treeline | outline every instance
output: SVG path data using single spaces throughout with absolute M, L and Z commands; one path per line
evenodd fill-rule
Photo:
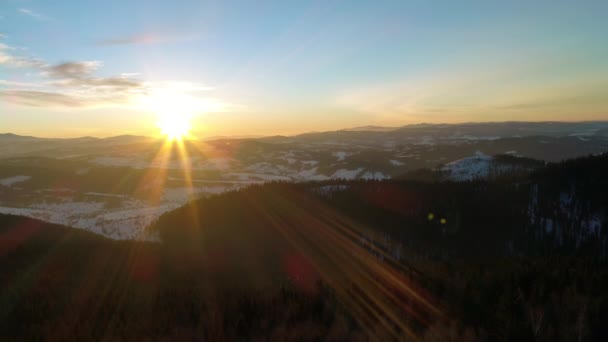
M 392 242 L 404 245 L 418 257 L 424 255 L 437 260 L 471 257 L 507 256 L 583 255 L 605 258 L 608 251 L 608 169 L 608 155 L 586 157 L 549 165 L 524 174 L 517 172 L 513 175 L 490 180 L 476 180 L 465 182 L 442 181 L 435 177 L 420 177 L 423 173 L 416 174 L 414 179 L 390 181 L 361 181 L 347 182 L 333 181 L 311 185 L 275 185 L 308 187 L 329 206 L 367 226 L 366 234 L 374 238 L 388 233 Z M 326 193 L 316 191 L 315 188 L 335 189 Z

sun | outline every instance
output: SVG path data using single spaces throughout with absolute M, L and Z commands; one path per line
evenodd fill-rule
M 156 125 L 160 130 L 161 134 L 170 140 L 182 140 L 188 136 L 192 128 L 192 122 L 194 115 L 198 109 L 195 102 L 191 97 L 180 94 L 167 91 L 155 94 L 147 99 L 147 109 L 156 113 L 157 119 Z
M 156 125 L 159 130 L 161 135 L 171 141 L 189 139 L 193 133 L 200 132 L 205 113 L 209 113 L 221 111 L 225 110 L 225 104 L 218 100 L 211 98 L 202 98 L 194 95 L 192 92 L 177 85 L 154 88 L 146 93 L 135 97 L 134 101 L 138 107 L 156 117 Z
M 158 115 L 159 119 L 157 124 L 160 130 L 162 135 L 166 136 L 170 140 L 181 140 L 187 137 L 191 128 L 190 118 L 189 115 L 178 113 L 171 114 L 165 113 L 159 113 Z

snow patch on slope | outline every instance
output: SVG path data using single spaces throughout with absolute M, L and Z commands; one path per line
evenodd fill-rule
M 367 180 L 379 180 L 390 179 L 391 177 L 382 173 L 383 172 L 373 172 L 367 171 L 360 177 Z
M 354 170 L 342 169 L 337 170 L 331 177 L 333 179 L 340 179 L 351 180 L 356 178 L 363 170 L 363 168 L 359 168 Z
M 259 182 L 264 181 L 290 181 L 291 179 L 290 177 L 278 175 L 268 174 L 256 173 L 236 172 L 232 172 L 234 173 L 229 173 L 225 176 L 229 179 L 237 179 L 241 181 Z
M 353 153 L 341 151 L 336 152 L 332 153 L 332 157 L 333 156 L 337 158 L 337 161 L 344 161 L 346 158 L 347 157 L 352 155 Z
M 15 184 L 23 182 L 28 180 L 31 179 L 31 176 L 18 175 L 18 176 L 11 177 L 2 179 L 0 179 L 0 185 L 7 187 L 10 187 Z
M 351 186 L 349 185 L 326 185 L 328 186 L 323 186 L 311 189 L 312 192 L 320 195 L 326 197 L 331 197 L 334 193 L 347 190 Z
M 296 174 L 296 179 L 302 180 L 305 181 L 319 181 L 328 180 L 329 178 L 328 176 L 321 174 L 317 174 L 317 167 L 312 167 L 314 168 L 302 170 Z
M 0 207 L 0 213 L 24 216 L 33 218 L 56 224 L 64 225 L 89 231 L 114 239 L 154 239 L 145 233 L 145 229 L 164 213 L 178 208 L 194 198 L 209 194 L 218 194 L 235 188 L 234 184 L 227 184 L 190 188 L 164 188 L 160 203 L 154 205 L 128 196 L 91 192 L 84 193 L 85 195 L 96 196 L 95 201 L 64 201 L 53 203 L 43 202 L 32 204 L 29 208 L 7 207 Z M 107 207 L 104 200 L 110 197 L 123 199 L 120 208 Z
M 440 169 L 447 174 L 447 179 L 455 181 L 465 181 L 482 178 L 487 178 L 489 175 L 493 157 L 485 155 L 478 155 L 469 157 L 454 161 L 445 165 Z
M 301 161 L 301 163 L 305 166 L 315 166 L 319 164 L 319 162 L 315 160 L 307 160 L 305 161 Z
M 197 166 L 198 169 L 207 170 L 226 170 L 231 168 L 235 162 L 233 159 L 229 158 L 211 158 L 204 161 L 198 163 Z

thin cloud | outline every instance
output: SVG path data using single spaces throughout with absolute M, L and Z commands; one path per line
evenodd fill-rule
M 0 79 L 0 86 L 5 87 L 11 87 L 16 88 L 14 87 L 25 88 L 36 88 L 41 87 L 44 85 L 38 83 L 24 82 L 15 81 Z
M 103 46 L 137 45 L 158 44 L 182 41 L 188 41 L 193 40 L 198 38 L 198 35 L 181 34 L 171 35 L 167 35 L 150 33 L 141 34 L 122 37 L 118 37 L 99 40 L 96 44 Z
M 221 111 L 228 108 L 230 104 L 211 98 L 199 95 L 204 92 L 208 92 L 214 88 L 199 83 L 162 81 L 158 82 L 145 82 L 136 78 L 137 73 L 124 73 L 107 77 L 100 77 L 95 74 L 104 66 L 101 61 L 68 61 L 56 64 L 50 64 L 42 60 L 19 55 L 19 50 L 2 43 L 0 47 L 0 65 L 16 68 L 29 69 L 35 72 L 27 77 L 34 77 L 35 82 L 17 82 L 10 80 L 0 80 L 0 100 L 22 106 L 55 108 L 59 109 L 88 108 L 107 108 L 114 107 L 151 110 L 145 105 L 151 97 L 176 96 L 192 103 L 193 108 L 198 105 L 206 110 Z
M 98 41 L 98 45 L 114 46 L 112 45 L 121 45 L 144 44 L 151 44 L 158 43 L 162 41 L 159 37 L 152 35 L 136 35 L 134 36 L 115 38 L 105 39 Z
M 65 92 L 38 90 L 0 90 L 0 98 L 8 102 L 19 105 L 33 107 L 56 108 L 54 109 L 95 108 L 124 107 L 132 107 L 131 99 L 127 94 L 114 92 L 107 94 L 99 93 Z
M 82 61 L 80 62 L 66 62 L 51 66 L 46 68 L 46 73 L 51 77 L 56 78 L 60 78 L 79 79 L 90 75 L 99 68 L 102 64 L 98 61 Z
M 9 88 L 0 91 L 0 98 L 8 102 L 21 105 L 35 107 L 70 108 L 93 107 L 104 107 L 120 105 L 128 105 L 130 96 L 134 95 L 145 94 L 146 90 L 142 82 L 127 76 L 95 77 L 94 73 L 103 65 L 98 61 L 73 61 L 50 65 L 42 61 L 8 54 L 6 49 L 0 49 L 0 64 L 18 68 L 31 68 L 39 71 L 38 76 L 44 79 L 36 83 L 26 82 L 14 82 L 6 80 L 0 80 L 0 86 Z
M 522 110 L 535 109 L 544 107 L 548 105 L 548 103 L 515 103 L 513 104 L 497 106 L 495 107 L 496 109 L 505 110 Z
M 73 61 L 45 67 L 42 75 L 54 79 L 49 85 L 65 88 L 77 89 L 91 93 L 105 93 L 133 91 L 140 92 L 144 92 L 144 83 L 125 75 L 108 77 L 94 77 L 93 73 L 101 67 L 102 63 L 98 61 Z
M 65 79 L 53 82 L 50 84 L 57 86 L 75 88 L 79 87 L 84 88 L 89 88 L 89 90 L 106 92 L 111 91 L 124 91 L 141 88 L 141 92 L 144 92 L 143 85 L 140 81 L 122 77 L 110 77 L 106 78 L 79 78 Z
M 69 95 L 58 93 L 40 91 L 20 90 L 8 90 L 4 91 L 0 91 L 0 98 L 12 103 L 35 107 L 70 107 L 72 108 L 85 106 L 85 102 L 75 97 Z
M 127 78 L 134 77 L 139 75 L 139 73 L 122 73 L 119 75 L 123 78 Z
M 44 66 L 46 64 L 41 60 L 37 59 L 26 56 L 21 56 L 13 52 L 15 51 L 24 49 L 13 47 L 3 43 L 0 43 L 0 65 L 2 65 L 19 68 L 39 68 Z
M 51 18 L 42 14 L 37 12 L 30 9 L 24 8 L 19 8 L 17 11 L 22 14 L 26 15 L 35 19 L 43 21 L 50 20 Z

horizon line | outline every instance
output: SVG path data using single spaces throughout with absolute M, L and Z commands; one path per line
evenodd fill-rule
M 263 135 L 245 134 L 223 135 L 222 134 L 197 137 L 185 137 L 184 140 L 196 141 L 230 139 L 259 139 L 271 137 L 296 137 L 301 135 L 347 131 L 352 131 L 361 128 L 360 132 L 364 132 L 366 128 L 378 128 L 391 130 L 395 130 L 408 127 L 427 125 L 432 126 L 443 126 L 445 125 L 452 126 L 472 124 L 497 124 L 520 123 L 568 123 L 572 124 L 581 123 L 608 123 L 608 119 L 604 120 L 541 120 L 537 121 L 531 120 L 527 121 L 517 120 L 493 121 L 471 121 L 455 122 L 451 123 L 443 122 L 436 123 L 424 122 L 415 123 L 397 126 L 386 126 L 370 124 L 331 130 L 306 131 L 293 134 L 273 134 Z M 0 136 L 7 135 L 12 135 L 25 138 L 50 139 L 63 140 L 88 138 L 101 140 L 122 137 L 133 137 L 146 138 L 158 140 L 163 140 L 165 137 L 160 136 L 156 137 L 152 135 L 128 134 L 130 133 L 102 136 L 96 136 L 90 135 L 57 137 L 59 136 L 41 136 L 15 133 L 9 131 L 5 132 L 0 132 Z

